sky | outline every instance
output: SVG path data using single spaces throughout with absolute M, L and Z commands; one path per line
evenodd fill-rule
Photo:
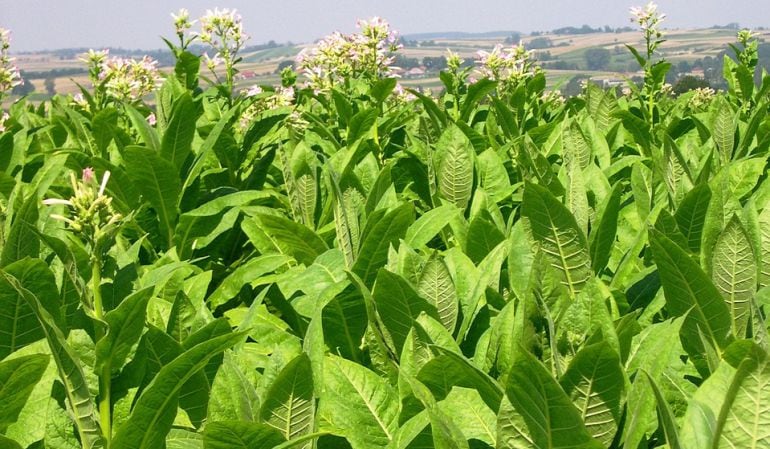
M 642 4 L 642 0 L 337 0 L 218 0 L 0 0 L 0 27 L 12 30 L 12 51 L 27 51 L 79 47 L 121 47 L 129 49 L 153 49 L 165 47 L 160 36 L 173 37 L 170 14 L 185 6 L 194 18 L 215 7 L 235 8 L 242 14 L 245 31 L 251 36 L 250 45 L 274 41 L 310 42 L 335 30 L 350 32 L 354 30 L 356 19 L 378 15 L 385 18 L 402 34 L 444 31 L 476 32 L 510 30 L 527 32 L 587 24 L 593 27 L 608 25 L 613 27 L 630 25 L 628 7 Z M 669 15 L 663 26 L 673 28 L 695 28 L 735 22 L 747 27 L 770 26 L 770 0 L 659 0 L 659 10 Z

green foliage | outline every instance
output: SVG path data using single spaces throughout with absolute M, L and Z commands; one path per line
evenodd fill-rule
M 440 78 L 445 89 L 439 96 L 402 90 L 382 67 L 355 67 L 315 81 L 321 89 L 303 88 L 289 68 L 280 87 L 252 89 L 249 95 L 232 91 L 239 58 L 230 53 L 224 81 L 205 79 L 184 35 L 173 49 L 178 61 L 153 98 L 117 100 L 99 80 L 80 104 L 58 96 L 40 106 L 21 100 L 11 107 L 0 148 L 0 447 L 21 448 L 463 448 L 679 448 L 766 447 L 767 432 L 770 258 L 770 182 L 767 177 L 769 76 L 757 85 L 758 48 L 746 33 L 725 66 L 727 92 L 698 91 L 672 98 L 662 88 L 670 64 L 654 55 L 663 38 L 648 28 L 645 51 L 631 50 L 645 72 L 645 82 L 628 96 L 590 84 L 565 103 L 546 91 L 546 75 L 522 52 L 523 72 L 496 66 L 496 75 L 469 82 L 473 68 L 450 57 Z

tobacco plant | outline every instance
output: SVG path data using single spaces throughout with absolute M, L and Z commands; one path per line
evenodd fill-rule
M 96 51 L 84 56 L 92 78 L 77 97 L 60 95 L 38 105 L 23 99 L 11 105 L 0 132 L 0 446 L 10 448 L 562 448 L 686 448 L 767 447 L 770 370 L 766 316 L 770 293 L 770 185 L 767 180 L 769 77 L 756 74 L 756 40 L 744 30 L 726 67 L 727 92 L 695 91 L 673 99 L 661 86 L 668 62 L 652 59 L 662 40 L 654 4 L 634 11 L 647 41 L 644 55 L 631 47 L 645 71 L 645 81 L 628 95 L 588 84 L 581 95 L 567 100 L 547 90 L 545 74 L 524 48 L 497 48 L 481 54 L 476 68 L 468 68 L 452 53 L 438 94 L 403 88 L 391 74 L 396 36 L 383 19 L 362 20 L 358 33 L 331 35 L 300 56 L 301 74 L 285 71 L 281 86 L 233 87 L 244 30 L 235 11 L 208 12 L 197 35 L 186 11 L 174 15 L 176 67 L 161 75 L 151 61 L 116 60 Z M 217 49 L 219 56 L 198 56 L 189 44 L 197 39 Z

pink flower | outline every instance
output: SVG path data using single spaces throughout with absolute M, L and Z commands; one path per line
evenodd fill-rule
M 82 180 L 85 184 L 90 182 L 94 179 L 95 175 L 94 169 L 91 167 L 87 167 L 82 170 Z
M 146 119 L 149 125 L 154 126 L 156 125 L 156 116 L 154 112 L 152 113 L 150 113 L 150 114 Z

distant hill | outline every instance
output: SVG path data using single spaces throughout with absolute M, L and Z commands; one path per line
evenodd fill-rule
M 419 41 L 441 39 L 457 40 L 462 39 L 484 39 L 505 38 L 513 34 L 517 34 L 521 35 L 522 33 L 514 31 L 494 31 L 473 33 L 469 32 L 449 31 L 444 32 L 418 33 L 412 34 L 408 34 L 401 36 L 406 40 L 414 40 Z

